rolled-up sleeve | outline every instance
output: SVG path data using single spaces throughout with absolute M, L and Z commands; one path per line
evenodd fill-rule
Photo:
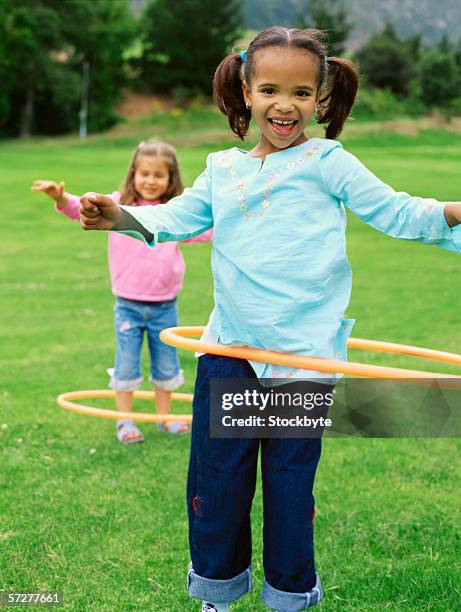
M 364 222 L 383 233 L 396 238 L 418 241 L 427 244 L 434 244 L 452 251 L 461 252 L 461 226 L 449 227 L 444 216 L 445 203 L 436 200 L 412 196 L 404 192 L 397 192 L 370 172 L 355 156 L 345 151 L 340 145 L 325 152 L 320 161 L 321 169 L 328 191 Z
M 212 162 L 210 154 L 207 160 L 207 166 L 205 170 L 195 181 L 192 187 L 185 190 L 181 195 L 174 198 L 164 205 L 135 207 L 127 206 L 121 206 L 125 212 L 129 214 L 153 236 L 152 240 L 148 242 L 141 232 L 131 229 L 118 232 L 123 233 L 144 241 L 150 246 L 154 246 L 159 242 L 180 241 L 192 238 L 211 228 L 213 224 L 211 189 L 212 172 L 211 168 Z

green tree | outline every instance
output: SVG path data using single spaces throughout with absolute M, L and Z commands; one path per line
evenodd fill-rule
M 181 88 L 192 93 L 211 94 L 213 73 L 220 61 L 230 50 L 236 39 L 241 35 L 240 26 L 241 21 L 240 0 L 183 0 L 179 3 L 168 0 L 154 0 L 147 5 L 140 22 L 143 51 L 139 63 L 141 84 L 144 88 L 161 93 L 170 93 L 175 89 Z
M 337 56 L 343 54 L 346 49 L 345 44 L 352 29 L 352 24 L 348 22 L 348 13 L 342 1 L 343 0 L 310 0 L 308 8 L 308 16 L 299 15 L 295 26 L 303 29 L 310 28 L 315 28 L 328 32 L 328 38 L 329 54 Z
M 452 50 L 452 46 L 449 37 L 445 34 L 444 34 L 437 45 L 437 49 L 443 53 L 450 53 Z
M 59 16 L 53 8 L 38 0 L 23 0 L 19 3 L 15 2 L 6 2 L 5 38 L 3 44 L 9 66 L 8 71 L 10 79 L 9 96 L 9 112 L 5 119 L 8 124 L 9 128 L 19 132 L 20 136 L 27 137 L 31 135 L 34 121 L 34 109 L 37 92 L 37 87 L 42 79 L 46 78 L 53 60 L 52 52 L 60 47 L 61 40 L 59 26 Z
M 10 108 L 10 91 L 12 86 L 13 76 L 14 72 L 8 55 L 8 32 L 6 24 L 8 12 L 12 4 L 11 0 L 0 0 L 0 82 L 2 85 L 0 89 L 0 128 L 6 123 Z
M 66 62 L 55 62 L 50 65 L 46 74 L 37 84 L 34 108 L 34 132 L 40 134 L 60 134 L 77 130 L 81 93 L 81 78 L 78 72 L 70 68 Z
M 62 32 L 66 41 L 66 51 L 68 55 L 68 65 L 81 77 L 84 62 L 89 62 L 89 100 L 88 127 L 90 131 L 99 131 L 109 127 L 115 123 L 116 117 L 113 109 L 121 94 L 122 87 L 127 84 L 126 64 L 124 56 L 136 37 L 136 24 L 129 10 L 127 0 L 65 0 L 47 0 L 52 2 L 61 15 L 62 23 Z
M 116 119 L 113 109 L 120 95 L 121 88 L 126 81 L 123 55 L 135 36 L 135 23 L 128 10 L 128 0 L 0 0 L 0 75 L 2 86 L 0 93 L 0 128 L 3 134 L 27 136 L 33 133 L 60 133 L 77 129 L 82 85 L 82 65 L 86 61 L 91 63 L 89 118 L 89 129 L 95 131 L 109 127 Z
M 459 73 L 453 53 L 447 52 L 443 52 L 438 49 L 431 49 L 423 56 L 420 66 L 420 82 L 423 99 L 426 105 L 430 107 L 449 107 L 451 100 L 456 99 L 459 80 Z
M 459 39 L 454 49 L 454 56 L 455 62 L 459 70 L 461 70 L 461 39 Z
M 382 33 L 370 38 L 359 50 L 356 55 L 360 70 L 366 81 L 370 86 L 380 88 L 388 88 L 397 95 L 403 96 L 409 92 L 411 82 L 417 75 L 417 62 L 420 46 L 419 36 L 404 40 L 399 37 L 391 25 L 387 25 Z

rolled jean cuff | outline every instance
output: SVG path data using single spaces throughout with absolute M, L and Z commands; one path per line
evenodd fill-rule
M 309 591 L 305 593 L 298 593 L 281 591 L 273 587 L 264 579 L 261 600 L 270 608 L 282 612 L 295 612 L 307 609 L 316 605 L 322 600 L 324 595 L 320 579 L 316 572 L 316 582 L 314 587 Z
M 138 378 L 130 380 L 122 380 L 118 379 L 113 376 L 111 376 L 109 384 L 110 388 L 116 391 L 121 391 L 130 392 L 135 391 L 139 389 L 143 381 L 143 377 Z
M 203 600 L 208 600 L 218 602 L 229 602 L 237 599 L 251 589 L 251 566 L 233 578 L 227 579 L 215 579 L 205 578 L 195 573 L 190 562 L 187 580 L 187 586 L 189 595 Z
M 183 370 L 180 370 L 177 375 L 169 379 L 160 380 L 150 377 L 150 382 L 156 387 L 162 390 L 167 391 L 172 391 L 181 386 L 185 381 L 183 373 Z

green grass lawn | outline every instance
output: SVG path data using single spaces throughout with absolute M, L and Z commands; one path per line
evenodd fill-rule
M 0 589 L 20 591 L 61 590 L 67 610 L 133 610 L 182 611 L 200 608 L 186 595 L 185 578 L 188 555 L 185 491 L 189 438 L 160 434 L 152 424 L 143 427 L 147 443 L 126 448 L 115 442 L 114 422 L 75 415 L 56 407 L 55 396 L 69 390 L 107 388 L 106 368 L 112 365 L 114 346 L 111 296 L 106 263 L 106 234 L 82 232 L 78 225 L 55 213 L 45 196 L 29 192 L 34 178 L 64 179 L 69 192 L 111 191 L 121 183 L 135 142 L 153 132 L 176 142 L 186 185 L 202 170 L 208 152 L 229 146 L 230 139 L 219 117 L 208 123 L 198 113 L 189 123 L 182 117 L 181 134 L 175 121 L 132 126 L 80 142 L 73 137 L 0 143 L 2 218 L 1 252 L 0 439 Z M 459 611 L 461 599 L 461 545 L 460 440 L 326 439 L 316 482 L 316 546 L 318 567 L 326 592 L 323 610 Z M 459 276 L 461 257 L 440 249 L 389 239 L 350 217 L 347 247 L 354 272 L 354 289 L 348 315 L 357 319 L 354 335 L 461 352 L 459 316 Z M 356 130 L 343 142 L 379 176 L 399 189 L 444 200 L 461 199 L 461 142 L 447 132 L 428 131 L 410 136 L 377 130 L 373 132 Z M 205 324 L 212 305 L 209 244 L 182 246 L 187 263 L 186 283 L 179 302 L 181 324 Z M 232 608 L 240 612 L 265 610 L 258 598 L 262 581 L 261 496 L 258 490 L 253 507 L 254 557 L 254 589 Z M 353 352 L 350 358 L 380 364 L 457 372 L 446 367 L 409 358 Z M 185 391 L 193 391 L 195 364 L 194 354 L 181 351 L 180 357 L 186 376 Z M 176 405 L 174 410 L 189 411 L 189 405 Z M 138 410 L 149 410 L 145 402 L 138 402 Z

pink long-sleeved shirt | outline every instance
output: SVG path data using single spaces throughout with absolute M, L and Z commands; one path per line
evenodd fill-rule
M 108 241 L 108 257 L 112 288 L 112 292 L 115 296 L 132 300 L 157 302 L 175 298 L 182 287 L 185 270 L 185 263 L 177 242 L 167 242 L 158 244 L 154 250 L 141 241 L 134 240 L 128 236 L 114 232 L 109 232 Z M 56 206 L 56 210 L 73 220 L 79 220 L 80 198 L 66 192 L 68 202 L 65 207 Z M 206 242 L 212 239 L 212 229 L 183 242 Z M 158 202 L 139 200 L 133 206 L 162 205 Z M 116 203 L 120 202 L 120 192 L 116 191 L 109 195 Z

